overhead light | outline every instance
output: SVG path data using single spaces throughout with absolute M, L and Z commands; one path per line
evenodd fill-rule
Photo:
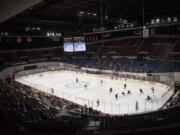
M 5 32 L 5 36 L 8 36 L 8 32 Z
M 84 14 L 84 11 L 80 11 L 79 14 L 81 16 L 85 15 Z
M 167 20 L 170 24 L 171 22 L 171 18 L 169 17 L 168 16 Z
M 106 29 L 104 27 L 100 27 L 100 31 L 104 31 Z
M 8 36 L 8 32 L 1 32 L 1 36 Z
M 56 32 L 48 32 L 45 34 L 49 37 L 60 37 L 62 34 L 60 32 L 54 33 Z
M 128 21 L 126 20 L 122 20 L 122 23 L 126 24 Z
M 134 25 L 135 24 L 130 24 L 130 27 L 133 27 Z
M 86 14 L 89 16 L 92 14 L 89 12 Z
M 163 18 L 161 22 L 163 23 L 166 23 L 166 20 L 164 19 Z
M 91 14 L 94 16 L 97 16 L 97 14 L 95 13 Z
M 157 18 L 156 20 L 156 24 L 159 24 L 160 22 L 160 18 Z
M 152 26 L 154 23 L 155 25 L 155 20 L 153 18 L 151 21 Z
M 61 33 L 56 33 L 55 36 L 61 36 Z
M 93 28 L 93 32 L 96 32 L 96 28 Z
M 30 27 L 26 27 L 25 30 L 26 32 L 30 30 Z
M 54 31 L 53 33 L 52 31 L 51 36 L 55 36 Z
M 173 21 L 175 22 L 179 22 L 178 21 L 177 17 L 174 17 Z

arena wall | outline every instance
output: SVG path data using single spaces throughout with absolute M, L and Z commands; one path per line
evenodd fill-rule
M 42 63 L 43 62 L 39 63 L 27 64 L 21 65 L 10 67 L 5 69 L 0 72 L 0 78 L 2 81 L 6 81 L 4 80 L 9 77 L 10 74 L 18 71 L 23 71 L 25 66 L 31 66 L 36 65 L 37 67 L 38 68 L 47 66 L 51 66 L 59 64 L 58 62 L 44 62 Z
M 170 78 L 174 80 L 175 81 L 180 81 L 180 72 L 169 72 L 165 73 L 150 73 L 153 75 L 159 75 L 161 80 L 162 80 L 166 81 L 168 77 L 169 78 Z M 114 72 L 116 73 L 127 75 L 134 75 L 142 77 L 148 77 L 148 73 L 138 73 L 128 72 L 124 72 L 120 71 L 120 72 Z M 82 68 L 82 70 L 96 71 L 100 71 L 98 69 L 88 68 Z M 105 70 L 101 70 L 102 72 L 107 73 L 115 73 L 113 72 L 115 71 Z
M 5 79 L 9 77 L 10 73 L 12 73 L 16 71 L 20 71 L 24 70 L 25 65 L 26 66 L 29 66 L 36 65 L 38 69 L 39 68 L 45 66 L 51 66 L 59 64 L 64 65 L 64 64 L 64 63 L 54 62 L 40 62 L 38 63 L 26 64 L 10 67 L 5 69 L 0 72 L 0 79 L 4 81 Z M 166 80 L 167 78 L 171 78 L 175 80 L 173 81 L 180 81 L 180 72 L 173 72 L 169 73 L 152 73 L 152 75 L 160 75 L 161 79 L 160 77 L 161 80 Z M 141 77 L 146 77 L 149 75 L 146 73 L 139 73 L 123 72 L 115 72 L 117 73 L 127 75 L 134 75 L 138 76 L 137 75 Z M 80 68 L 83 70 L 95 71 L 99 71 L 99 69 L 87 68 Z M 114 71 L 106 70 L 101 70 L 101 72 L 108 73 L 114 73 Z M 76 67 L 75 65 L 69 64 L 65 64 L 66 65 L 68 65 L 72 67 Z

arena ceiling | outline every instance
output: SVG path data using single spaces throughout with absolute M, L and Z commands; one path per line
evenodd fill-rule
M 144 20 L 147 21 L 155 17 L 179 16 L 180 10 L 180 0 L 43 0 L 43 1 L 33 6 L 14 16 L 0 24 L 0 29 L 3 30 L 20 32 L 24 31 L 28 27 L 40 27 L 43 32 L 47 31 L 56 30 L 69 32 L 74 31 L 78 31 L 83 32 L 94 27 L 107 26 L 112 26 L 118 23 L 120 19 L 125 19 L 138 25 L 142 27 L 143 19 L 144 14 Z

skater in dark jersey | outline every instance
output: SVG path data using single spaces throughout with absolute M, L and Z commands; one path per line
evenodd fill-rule
M 76 83 L 78 83 L 78 78 L 76 78 Z
M 140 88 L 140 94 L 144 94 L 143 90 Z
M 109 91 L 110 95 L 112 92 L 112 88 L 110 88 Z
M 118 93 L 116 93 L 115 95 L 116 101 L 118 98 Z
M 125 82 L 124 87 L 125 90 L 127 88 L 127 84 Z

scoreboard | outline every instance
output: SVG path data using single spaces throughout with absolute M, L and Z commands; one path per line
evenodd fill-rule
M 64 38 L 64 52 L 74 52 L 73 43 L 73 38 L 71 37 L 67 38 Z
M 68 38 L 64 38 L 64 52 L 79 52 L 86 51 L 86 47 L 85 38 L 83 37 L 76 37 L 72 38 L 74 37 L 70 37 Z
M 86 49 L 85 38 L 83 37 L 74 37 L 74 51 L 77 52 L 86 51 Z

